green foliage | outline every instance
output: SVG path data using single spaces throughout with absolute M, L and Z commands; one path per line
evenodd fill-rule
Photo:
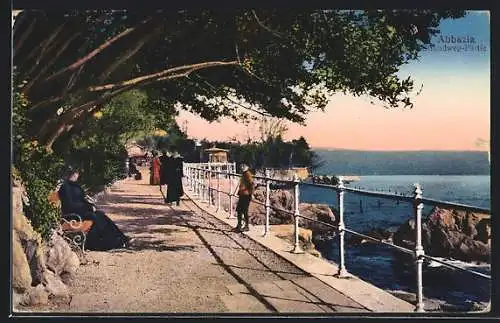
M 245 163 L 249 165 L 254 169 L 259 169 L 267 167 L 276 168 L 301 167 L 310 167 L 315 168 L 319 165 L 318 158 L 310 148 L 304 137 L 298 139 L 286 142 L 279 136 L 275 138 L 270 138 L 264 142 L 259 143 L 255 143 L 231 145 L 230 150 L 231 159 L 239 163 Z
M 176 147 L 183 156 L 186 162 L 200 162 L 200 149 L 205 150 L 214 146 L 220 148 L 229 150 L 230 159 L 235 162 L 248 164 L 253 169 L 259 169 L 267 167 L 285 168 L 292 167 L 308 167 L 315 168 L 319 167 L 322 163 L 319 158 L 311 149 L 304 137 L 286 142 L 279 136 L 275 138 L 270 138 L 263 142 L 240 143 L 217 141 L 213 142 L 205 140 L 200 142 L 201 147 L 197 148 L 193 139 L 185 139 L 177 143 Z M 203 153 L 201 161 L 208 162 L 208 156 Z
M 66 135 L 66 140 L 61 140 L 55 147 L 59 153 L 65 156 L 67 163 L 77 166 L 82 170 L 80 180 L 83 187 L 90 193 L 96 193 L 103 190 L 105 186 L 126 177 L 125 161 L 128 156 L 124 145 L 131 139 L 145 133 L 152 133 L 155 129 L 163 128 L 170 123 L 174 114 L 166 106 L 162 109 L 155 109 L 150 106 L 158 104 L 148 93 L 138 90 L 131 90 L 116 97 L 78 127 Z
M 30 220 L 35 230 L 47 238 L 51 228 L 57 223 L 60 215 L 58 209 L 49 203 L 48 198 L 49 194 L 55 190 L 58 180 L 62 179 L 66 165 L 78 166 L 81 171 L 80 182 L 88 194 L 93 194 L 103 190 L 108 185 L 126 176 L 125 163 L 127 156 L 124 144 L 127 139 L 137 134 L 150 132 L 171 122 L 172 114 L 171 109 L 165 108 L 159 113 L 153 114 L 154 110 L 149 105 L 152 99 L 146 92 L 134 90 L 125 93 L 112 100 L 99 111 L 86 119 L 83 123 L 75 127 L 58 141 L 52 152 L 39 145 L 35 138 L 30 138 L 28 130 L 35 121 L 26 116 L 29 103 L 22 94 L 16 91 L 13 95 L 13 137 L 14 165 L 26 189 L 30 204 L 25 208 L 26 214 Z
M 111 90 L 126 89 L 130 86 L 141 86 L 162 102 L 157 108 L 174 106 L 191 111 L 208 120 L 215 120 L 223 116 L 230 116 L 236 119 L 255 115 L 255 112 L 303 123 L 310 110 L 324 109 L 333 93 L 348 92 L 356 96 L 367 95 L 389 107 L 411 107 L 414 85 L 411 78 L 400 77 L 396 74 L 401 66 L 417 58 L 422 50 L 430 45 L 430 37 L 438 33 L 440 20 L 465 16 L 464 10 L 342 10 L 264 9 L 256 10 L 240 9 L 211 10 L 201 9 L 136 12 L 117 10 L 82 11 L 62 12 L 22 11 L 14 28 L 14 44 L 17 48 L 14 55 L 14 63 L 26 85 L 23 89 L 36 107 L 30 112 L 44 122 L 52 119 L 71 124 L 79 123 L 81 119 L 72 117 L 72 108 L 88 103 L 109 100 Z M 103 47 L 83 65 L 72 65 L 100 46 Z M 208 62 L 225 62 L 225 65 L 194 69 L 191 64 L 203 64 Z M 40 127 L 33 126 L 32 134 L 47 137 Z M 66 107 L 60 116 L 55 113 L 60 106 Z M 252 105 L 231 104 L 231 101 L 244 102 Z M 159 72 L 172 68 L 178 68 L 165 74 Z M 53 131 L 56 132 L 60 124 L 56 122 Z
M 19 93 L 15 92 L 13 96 L 13 136 L 15 139 L 13 144 L 14 158 L 14 166 L 25 188 L 29 201 L 29 205 L 25 205 L 24 210 L 34 229 L 41 234 L 43 238 L 48 238 L 50 231 L 57 223 L 59 218 L 59 210 L 48 201 L 49 193 L 53 192 L 58 180 L 61 176 L 64 165 L 62 159 L 55 154 L 46 150 L 35 141 L 25 137 L 26 128 L 29 124 L 29 120 L 25 116 L 23 112 L 28 104 L 27 100 Z

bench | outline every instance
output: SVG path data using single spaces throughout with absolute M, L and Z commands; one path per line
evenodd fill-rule
M 78 214 L 67 214 L 63 216 L 61 210 L 61 216 L 58 229 L 62 234 L 65 239 L 78 248 L 80 248 L 82 252 L 85 252 L 85 244 L 87 235 L 91 228 L 93 224 L 93 220 L 82 220 Z M 55 206 L 60 210 L 61 206 L 61 204 L 57 190 L 49 194 L 48 198 L 50 203 Z

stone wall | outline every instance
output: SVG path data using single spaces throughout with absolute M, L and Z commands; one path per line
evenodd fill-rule
M 74 276 L 80 263 L 79 258 L 59 232 L 54 231 L 49 241 L 45 242 L 38 233 L 34 231 L 29 221 L 25 216 L 23 210 L 23 200 L 26 201 L 25 189 L 15 180 L 12 190 L 12 271 L 13 311 L 28 311 L 34 307 L 46 305 L 50 299 L 69 300 L 70 296 L 68 286 Z

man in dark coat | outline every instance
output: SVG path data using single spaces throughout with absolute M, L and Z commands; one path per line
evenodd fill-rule
M 59 198 L 61 202 L 61 210 L 64 218 L 70 220 L 76 218 L 71 214 L 78 214 L 82 220 L 91 220 L 94 222 L 87 236 L 87 241 L 86 245 L 89 250 L 108 250 L 117 248 L 128 247 L 130 242 L 130 238 L 124 235 L 114 222 L 101 211 L 97 210 L 95 206 L 86 199 L 84 190 L 77 182 L 79 175 L 79 171 L 71 167 L 68 172 L 68 177 L 61 186 L 58 192 Z
M 180 204 L 180 199 L 184 194 L 182 182 L 183 172 L 183 157 L 176 152 L 171 160 L 171 167 L 169 167 L 168 176 L 168 182 L 166 202 L 167 203 L 175 202 L 178 207 Z

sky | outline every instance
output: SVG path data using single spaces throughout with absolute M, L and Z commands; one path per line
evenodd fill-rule
M 411 76 L 418 90 L 423 83 L 423 91 L 413 99 L 414 105 L 413 109 L 386 109 L 380 105 L 372 105 L 367 97 L 357 97 L 341 94 L 335 94 L 324 111 L 313 112 L 308 115 L 305 126 L 290 123 L 285 139 L 289 140 L 304 136 L 312 148 L 325 148 L 396 151 L 403 150 L 489 150 L 487 146 L 480 147 L 475 144 L 478 138 L 490 141 L 490 32 L 489 13 L 484 11 L 470 11 L 465 17 L 458 19 L 445 19 L 440 24 L 441 35 L 432 40 L 436 50 L 423 52 L 420 59 L 400 68 L 399 75 L 404 78 Z M 186 111 L 182 111 L 176 121 L 187 126 L 188 136 L 199 139 L 224 140 L 235 136 L 240 139 L 257 134 L 257 125 L 246 126 L 228 119 L 210 123 Z M 442 36 L 474 37 L 476 47 L 460 51 L 443 48 Z

